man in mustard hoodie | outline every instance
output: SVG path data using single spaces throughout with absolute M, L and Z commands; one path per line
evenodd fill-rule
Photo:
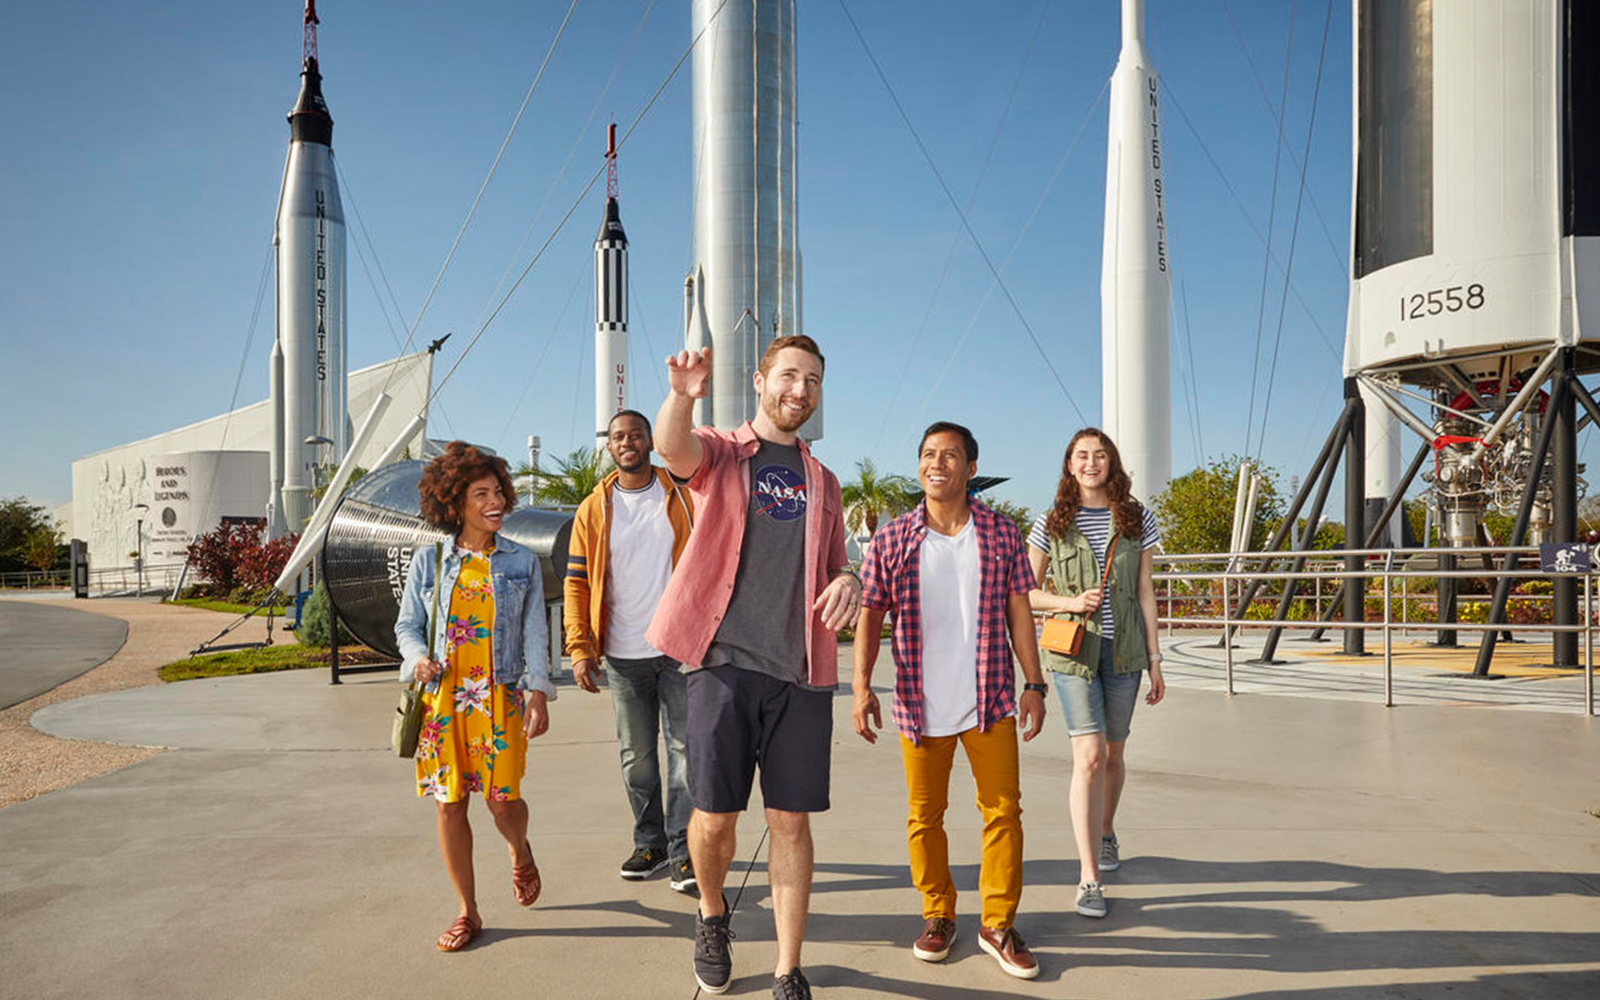
M 600 656 L 608 661 L 623 780 L 634 818 L 634 849 L 619 871 L 624 880 L 642 880 L 669 866 L 671 888 L 687 893 L 696 886 L 685 838 L 690 809 L 685 755 L 686 685 L 678 663 L 650 645 L 644 634 L 691 531 L 693 516 L 691 497 L 666 471 L 649 463 L 653 445 L 649 420 L 639 412 L 626 409 L 611 419 L 605 446 L 616 467 L 578 507 L 572 527 L 564 589 L 564 635 L 578 685 L 587 692 L 599 692 Z M 658 734 L 665 736 L 666 768 L 658 762 Z

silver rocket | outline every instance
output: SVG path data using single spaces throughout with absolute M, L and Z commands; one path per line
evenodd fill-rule
M 801 308 L 801 267 L 797 223 L 797 115 L 795 0 L 693 0 L 690 29 L 699 40 L 693 58 L 693 261 L 686 281 L 685 340 L 688 348 L 713 347 L 713 369 L 708 406 L 697 407 L 697 420 L 728 430 L 755 415 L 757 403 L 751 380 L 763 351 L 774 338 L 803 332 Z M 800 432 L 809 441 L 823 436 L 821 405 Z
M 607 172 L 607 195 L 604 218 L 595 243 L 595 416 L 596 450 L 603 450 L 610 419 L 628 406 L 628 241 L 620 220 L 616 175 L 616 125 L 608 127 Z
M 1170 271 L 1165 215 L 1167 206 L 1162 173 L 1162 135 L 1159 118 L 1158 76 L 1150 70 L 1143 44 L 1143 0 L 1122 0 L 1122 48 L 1111 81 L 1102 278 L 1102 427 L 1117 445 L 1137 496 L 1147 501 L 1166 487 L 1171 474 L 1170 350 Z
M 307 0 L 304 17 L 304 44 L 300 94 L 288 117 L 291 133 L 275 227 L 277 327 L 270 365 L 273 436 L 270 449 L 271 491 L 269 529 L 272 535 L 301 531 L 312 511 L 317 466 L 335 466 L 344 456 L 350 436 L 347 400 L 345 227 L 331 146 L 333 121 L 322 95 L 316 45 L 317 18 L 313 0 Z

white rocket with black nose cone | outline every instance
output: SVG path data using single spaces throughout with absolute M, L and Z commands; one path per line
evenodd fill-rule
M 603 450 L 611 418 L 628 406 L 628 241 L 620 220 L 616 171 L 616 125 L 608 127 L 607 171 L 607 197 L 603 222 L 594 245 L 595 262 L 596 325 L 595 329 L 596 449 Z
M 1102 279 L 1102 427 L 1117 445 L 1136 494 L 1147 501 L 1166 487 L 1171 473 L 1170 357 L 1169 350 L 1170 282 L 1158 99 L 1158 76 L 1150 70 L 1143 45 L 1143 0 L 1122 0 L 1122 48 L 1111 81 Z
M 315 0 L 307 0 L 304 17 L 304 44 L 300 94 L 288 118 L 291 134 L 275 230 L 277 269 L 277 331 L 271 359 L 271 399 L 273 430 L 270 455 L 271 497 L 269 529 L 273 536 L 300 531 L 312 512 L 317 465 L 334 466 L 343 458 L 350 436 L 346 391 L 345 227 L 331 146 L 333 121 L 322 96 L 317 54 Z

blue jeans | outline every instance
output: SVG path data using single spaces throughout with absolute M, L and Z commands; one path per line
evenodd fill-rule
M 691 809 L 684 742 L 687 716 L 686 682 L 677 662 L 666 656 L 642 659 L 607 658 L 623 779 L 634 818 L 634 847 L 664 849 L 673 860 L 688 858 L 686 831 Z M 666 748 L 666 795 L 663 803 L 662 776 L 658 753 L 658 736 L 663 736 Z

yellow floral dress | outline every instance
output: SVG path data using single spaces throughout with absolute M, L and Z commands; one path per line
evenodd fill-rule
M 416 757 L 418 796 L 456 803 L 475 791 L 492 800 L 508 801 L 520 798 L 520 782 L 524 774 L 527 747 L 521 694 L 513 685 L 494 682 L 492 640 L 495 615 L 494 591 L 489 568 L 493 547 L 480 554 L 461 548 L 461 568 L 450 597 L 446 622 L 445 669 L 435 694 L 424 694 L 424 720 Z

